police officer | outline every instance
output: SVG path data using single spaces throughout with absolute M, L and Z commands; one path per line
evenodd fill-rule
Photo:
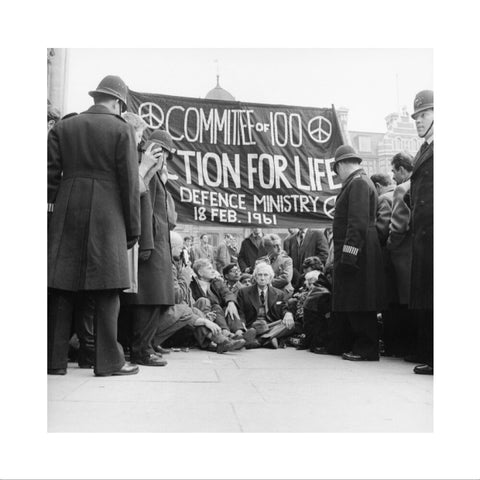
M 119 308 L 119 291 L 130 287 L 127 257 L 127 250 L 136 243 L 140 234 L 139 204 L 140 200 L 136 143 L 133 129 L 120 116 L 126 105 L 127 86 L 120 77 L 108 76 L 101 81 L 96 90 L 89 92 L 95 103 L 85 112 L 62 120 L 50 130 L 48 140 L 48 208 L 53 214 L 49 228 L 48 263 L 48 286 L 50 290 L 48 320 L 48 374 L 66 374 L 68 345 L 74 305 L 83 305 L 93 316 L 95 335 L 95 358 L 94 371 L 97 376 L 137 374 L 139 367 L 126 364 L 123 351 L 117 340 L 117 323 Z
M 379 360 L 377 314 L 384 306 L 384 302 L 382 254 L 376 229 L 377 193 L 374 185 L 360 166 L 362 160 L 350 145 L 343 145 L 336 150 L 333 168 L 342 181 L 342 189 L 337 198 L 333 223 L 334 260 L 333 269 L 333 292 L 332 309 L 335 314 L 337 328 L 335 333 L 338 337 L 334 342 L 338 348 L 343 350 L 343 358 L 350 361 L 367 360 Z
M 423 363 L 413 368 L 416 374 L 433 375 L 433 170 L 434 166 L 433 127 L 434 122 L 433 99 L 433 90 L 423 90 L 416 95 L 414 102 L 414 112 L 411 117 L 415 120 L 418 135 L 425 140 L 414 160 L 414 164 L 411 179 L 412 241 L 412 256 L 410 308 L 414 309 L 417 319 L 419 337 L 419 349 L 418 353 Z

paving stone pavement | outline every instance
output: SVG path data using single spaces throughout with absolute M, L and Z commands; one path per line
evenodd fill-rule
M 433 377 L 412 374 L 413 365 L 398 359 L 381 357 L 380 362 L 350 362 L 334 356 L 317 355 L 289 348 L 276 350 L 260 349 L 227 353 L 222 355 L 203 351 L 175 352 L 165 356 L 169 363 L 166 367 L 141 367 L 138 375 L 118 377 L 94 377 L 93 370 L 79 369 L 76 364 L 69 364 L 67 376 L 48 376 L 48 432 L 345 432 L 433 432 Z

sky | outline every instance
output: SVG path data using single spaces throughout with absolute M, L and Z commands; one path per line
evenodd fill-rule
M 380 49 L 288 49 L 284 48 L 200 49 L 128 49 L 77 48 L 68 50 L 68 65 L 65 113 L 86 110 L 92 102 L 87 92 L 94 89 L 103 77 L 110 74 L 120 75 L 132 90 L 143 92 L 202 98 L 216 85 L 217 70 L 220 75 L 220 85 L 231 93 L 237 101 L 317 107 L 345 107 L 349 109 L 348 129 L 377 132 L 385 132 L 385 116 L 406 106 L 411 113 L 414 95 L 422 89 L 433 89 L 433 49 Z

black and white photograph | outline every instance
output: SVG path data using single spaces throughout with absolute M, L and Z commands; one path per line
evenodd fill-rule
M 57 2 L 43 12 L 50 30 L 27 42 L 28 57 L 12 52 L 27 69 L 14 74 L 4 90 L 20 120 L 8 121 L 16 131 L 7 155 L 18 168 L 8 182 L 6 246 L 9 290 L 13 284 L 5 336 L 8 345 L 3 410 L 5 454 L 1 478 L 476 478 L 473 434 L 479 426 L 475 312 L 476 226 L 474 121 L 459 110 L 477 111 L 478 74 L 463 70 L 474 65 L 474 31 L 465 27 L 449 36 L 434 17 L 434 2 L 406 2 L 391 9 L 377 1 L 333 5 L 321 3 L 206 2 L 86 4 L 68 12 Z M 452 9 L 438 8 L 439 18 L 474 23 L 468 7 L 459 15 L 460 4 Z M 41 129 L 47 96 L 47 133 Z M 21 207 L 25 233 L 16 229 Z M 19 355 L 26 367 L 10 365 Z
M 47 49 L 48 76 L 48 428 L 58 432 L 433 432 L 433 145 L 434 132 L 433 49 Z M 352 86 L 348 73 L 369 65 L 361 80 Z M 126 403 L 142 406 L 128 416 L 122 415 Z M 151 65 L 170 73 L 165 83 Z M 197 74 L 187 77 L 193 63 Z

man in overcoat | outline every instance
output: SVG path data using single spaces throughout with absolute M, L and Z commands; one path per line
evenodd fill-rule
M 397 185 L 394 191 L 392 208 L 387 245 L 395 276 L 396 299 L 397 303 L 394 310 L 391 340 L 393 344 L 393 353 L 404 355 L 407 360 L 414 359 L 416 355 L 417 328 L 412 311 L 408 309 L 410 294 L 411 261 L 412 251 L 410 196 L 410 178 L 413 168 L 413 157 L 405 152 L 400 152 L 393 156 L 391 163 L 393 176 Z
M 298 271 L 300 275 L 304 273 L 302 264 L 305 259 L 309 257 L 316 256 L 320 258 L 323 264 L 326 262 L 329 250 L 327 241 L 322 231 L 305 228 L 300 228 L 298 231 L 285 246 L 285 252 L 293 260 L 293 268 Z
M 242 272 L 248 273 L 252 273 L 255 267 L 255 263 L 257 259 L 267 254 L 262 245 L 262 232 L 261 228 L 252 228 L 251 234 L 242 241 L 238 257 L 238 263 Z
M 433 375 L 433 207 L 433 181 L 434 159 L 433 132 L 434 115 L 433 104 L 433 90 L 424 90 L 417 94 L 414 101 L 414 112 L 412 116 L 415 122 L 419 137 L 425 140 L 415 158 L 411 179 L 412 239 L 412 257 L 410 307 L 416 311 L 419 333 L 419 353 L 422 357 L 422 363 L 414 368 L 414 373 Z
M 139 185 L 136 143 L 133 129 L 119 116 L 126 105 L 127 86 L 118 76 L 107 76 L 101 81 L 96 90 L 89 92 L 96 104 L 84 112 L 61 121 L 50 130 L 48 140 L 48 211 L 54 211 L 49 228 L 48 255 L 48 285 L 50 289 L 48 320 L 48 374 L 65 374 L 74 302 L 90 303 L 94 312 L 95 354 L 94 374 L 101 376 L 135 374 L 139 367 L 126 364 L 123 351 L 117 340 L 117 321 L 119 309 L 119 291 L 130 287 L 127 257 L 127 250 L 137 242 L 140 232 L 139 209 Z
M 155 335 L 170 306 L 174 305 L 175 301 L 173 286 L 172 263 L 167 207 L 167 195 L 165 185 L 161 178 L 162 166 L 149 182 L 147 194 L 141 197 L 141 234 L 139 242 L 138 279 L 138 292 L 134 294 L 125 294 L 124 303 L 132 305 L 132 328 L 131 359 L 132 363 L 150 366 L 164 366 L 168 363 L 161 357 L 161 353 L 155 351 Z M 158 148 L 163 149 L 158 161 L 165 165 L 169 156 L 173 154 L 175 150 L 171 137 L 166 131 L 154 130 L 146 142 L 147 149 L 152 142 Z
M 340 345 L 344 349 L 343 358 L 347 360 L 379 360 L 377 313 L 383 309 L 384 303 L 382 254 L 376 228 L 377 194 L 374 186 L 360 165 L 362 160 L 351 146 L 343 145 L 336 150 L 335 155 L 334 170 L 342 181 L 342 189 L 336 200 L 333 228 L 334 255 L 333 274 L 333 292 L 332 309 L 335 313 Z

